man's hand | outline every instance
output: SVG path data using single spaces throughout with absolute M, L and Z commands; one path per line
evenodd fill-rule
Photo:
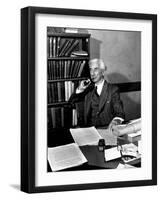
M 109 130 L 112 131 L 113 126 L 120 125 L 122 122 L 122 120 L 118 119 L 113 119 L 109 125 Z
M 89 85 L 90 84 L 90 80 L 89 79 L 87 80 L 82 80 L 79 85 L 76 91 L 76 93 L 80 93 L 84 91 Z

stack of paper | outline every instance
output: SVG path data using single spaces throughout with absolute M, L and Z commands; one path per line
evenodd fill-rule
M 88 145 L 98 145 L 98 143 L 99 139 L 103 139 L 102 138 L 98 132 L 95 127 L 91 127 L 87 128 L 82 128 L 70 129 L 71 134 L 74 140 L 79 146 Z
M 70 144 L 61 146 L 60 146 L 52 148 L 48 148 L 48 160 L 51 167 L 52 171 L 57 171 L 68 168 L 81 165 L 82 164 L 86 162 L 87 162 L 87 160 L 79 148 L 77 144 L 73 143 Z

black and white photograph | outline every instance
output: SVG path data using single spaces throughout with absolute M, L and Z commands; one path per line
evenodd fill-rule
M 48 136 L 48 161 L 47 159 L 48 172 L 53 172 L 71 170 L 114 169 L 123 170 L 141 167 L 141 32 L 137 31 L 124 31 L 102 30 L 61 27 L 47 27 L 47 88 Z
M 157 185 L 157 131 L 156 82 L 157 74 L 156 55 L 157 48 L 156 41 L 156 15 L 131 13 L 66 9 L 35 7 L 28 7 L 21 10 L 21 37 L 21 112 L 22 116 L 21 123 L 21 190 L 30 193 L 39 192 L 79 190 L 124 187 L 153 185 Z

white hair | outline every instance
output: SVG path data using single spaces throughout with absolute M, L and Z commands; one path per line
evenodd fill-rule
M 95 59 L 91 59 L 89 62 L 89 66 L 96 65 L 103 71 L 106 71 L 107 69 L 107 68 L 104 63 L 102 59 L 94 58 Z

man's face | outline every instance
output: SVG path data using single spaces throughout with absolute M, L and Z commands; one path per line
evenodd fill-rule
M 94 65 L 90 66 L 90 72 L 91 80 L 95 83 L 99 82 L 102 78 L 103 80 L 103 72 L 99 67 L 97 64 L 92 64 Z

